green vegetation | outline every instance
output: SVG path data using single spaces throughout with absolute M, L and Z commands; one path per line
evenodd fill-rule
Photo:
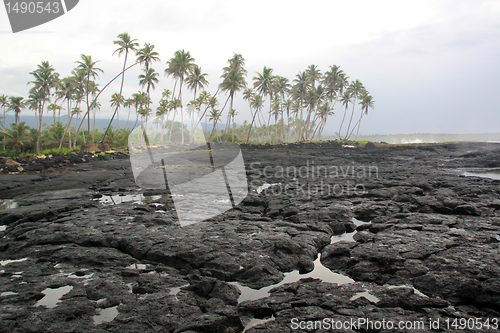
M 93 59 L 91 55 L 82 54 L 71 74 L 63 78 L 48 61 L 43 61 L 30 74 L 34 79 L 28 83 L 30 88 L 28 97 L 0 95 L 0 106 L 4 114 L 0 119 L 2 148 L 0 153 L 14 156 L 31 153 L 39 154 L 49 149 L 76 149 L 84 143 L 104 142 L 117 149 L 127 147 L 131 111 L 135 112 L 134 128 L 141 124 L 163 143 L 175 141 L 181 144 L 193 142 L 197 134 L 195 130 L 203 121 L 205 136 L 211 140 L 230 142 L 278 143 L 319 140 L 325 128 L 327 119 L 334 115 L 333 109 L 338 103 L 343 112 L 337 138 L 346 141 L 357 138 L 363 117 L 374 107 L 373 98 L 359 80 L 349 81 L 349 77 L 335 64 L 323 73 L 316 65 L 311 65 L 291 79 L 273 74 L 273 69 L 265 66 L 249 82 L 244 57 L 236 52 L 223 69 L 217 91 L 213 94 L 205 90 L 209 83 L 207 75 L 188 51 L 178 49 L 166 63 L 164 75 L 173 79 L 173 89 L 164 88 L 160 101 L 153 101 L 150 93 L 160 85 L 160 74 L 151 66 L 161 60 L 153 44 L 147 43 L 141 48 L 139 42 L 126 33 L 121 33 L 113 43 L 117 47 L 112 55 L 124 56 L 123 70 L 101 88 L 98 79 L 104 70 L 98 67 L 100 61 Z M 119 90 L 113 92 L 109 104 L 114 111 L 107 128 L 101 132 L 95 128 L 96 115 L 102 106 L 99 96 L 119 77 L 121 82 Z M 123 96 L 126 71 L 138 65 L 142 67 L 142 74 L 138 76 L 140 90 L 128 97 Z M 234 108 L 235 97 L 241 95 L 249 104 L 251 115 L 241 126 L 236 126 L 235 117 L 241 112 Z M 35 113 L 37 119 L 36 128 L 29 128 L 20 118 L 27 110 Z M 120 128 L 119 111 L 127 107 L 128 113 L 125 128 Z M 5 125 L 5 112 L 15 112 L 15 123 Z M 43 116 L 52 113 L 52 124 L 46 125 Z M 61 112 L 67 113 L 67 126 L 60 122 Z M 192 100 L 186 99 L 186 89 L 192 90 Z M 132 65 L 127 63 L 133 54 L 136 58 Z M 117 128 L 110 126 L 116 116 Z M 153 121 L 149 121 L 152 115 L 156 116 Z M 184 121 L 186 115 L 189 125 Z

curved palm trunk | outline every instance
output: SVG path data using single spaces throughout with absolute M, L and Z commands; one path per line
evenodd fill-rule
M 215 118 L 214 122 L 214 126 L 212 130 L 211 134 L 208 141 L 210 141 L 214 133 L 215 130 L 216 132 L 217 121 Z
M 298 127 L 298 132 L 297 141 L 301 141 L 302 131 L 302 123 L 301 125 L 303 114 L 303 108 L 301 104 L 300 114 L 297 123 L 296 127 Z M 302 100 L 301 103 L 302 105 Z
M 134 130 L 137 125 L 139 117 L 139 114 L 136 115 L 136 120 L 132 129 L 132 132 Z
M 312 129 L 311 117 L 312 113 L 314 110 L 314 106 L 311 105 L 309 109 L 308 114 L 306 119 L 304 137 L 305 140 L 309 140 L 310 136 L 309 136 Z
M 171 142 L 171 138 L 174 124 L 175 124 L 176 110 L 174 107 L 174 113 L 172 123 L 170 127 L 169 134 L 169 142 Z
M 125 71 L 128 55 L 128 48 L 126 48 L 125 51 L 125 56 L 123 68 L 122 73 L 122 78 L 121 82 L 120 91 L 119 95 L 121 96 L 122 94 L 124 81 L 124 77 Z M 119 112 L 117 112 L 117 125 L 118 129 L 120 129 L 119 120 Z
M 68 122 L 68 124 L 65 129 L 61 138 L 59 145 L 59 149 L 63 148 L 62 147 L 63 142 L 65 135 L 68 130 L 68 128 L 70 128 L 71 121 L 72 119 L 72 115 Z
M 68 146 L 70 150 L 71 148 L 71 123 L 70 119 L 72 119 L 70 104 L 69 98 L 68 100 L 68 125 L 69 123 L 68 132 Z
M 354 125 L 353 129 L 350 134 L 348 138 L 352 135 L 355 129 L 357 128 L 357 132 L 355 138 L 356 141 L 359 133 L 359 130 L 362 118 L 363 118 L 364 114 L 363 112 L 362 112 L 360 117 L 356 124 Z
M 180 85 L 179 95 L 181 110 L 181 144 L 184 144 L 184 131 L 183 116 L 182 95 L 183 77 L 184 76 L 181 76 Z
M 347 140 L 349 136 L 350 137 L 349 133 L 350 127 L 352 120 L 352 119 L 354 115 L 354 111 L 356 102 L 356 97 L 354 100 L 353 107 L 350 119 L 346 133 L 346 136 L 344 140 Z
M 226 101 L 223 107 L 220 112 L 221 112 L 221 116 L 222 114 L 222 113 L 227 105 L 227 104 L 231 97 L 231 92 L 230 94 L 226 100 Z M 211 134 L 210 139 L 212 136 Z M 213 131 L 212 132 L 213 134 Z
M 90 117 L 89 98 L 89 90 L 88 92 L 89 84 L 89 73 L 87 76 L 86 93 L 86 97 L 87 115 L 88 116 L 87 118 L 88 128 L 87 139 L 84 143 L 88 143 L 90 139 Z
M 128 128 L 128 124 L 130 116 L 130 108 L 131 110 L 130 106 L 128 109 L 129 109 L 127 120 L 125 128 Z
M 252 121 L 250 125 L 249 131 L 248 132 L 247 139 L 246 143 L 248 144 L 252 128 L 253 124 L 254 124 L 255 118 L 259 110 L 258 111 L 258 107 L 255 111 L 254 115 L 253 113 Z
M 193 143 L 194 141 L 194 137 L 195 125 L 194 127 L 195 121 L 196 103 L 196 94 L 197 90 L 195 85 L 194 93 L 194 97 L 193 99 L 195 108 L 194 108 L 191 119 L 191 135 L 190 142 Z
M 207 105 L 204 112 L 203 113 L 200 117 L 198 121 L 196 123 L 194 127 L 196 129 L 197 127 L 200 123 L 203 118 L 205 118 L 205 132 L 207 132 L 207 121 L 206 123 L 207 115 L 207 111 L 209 107 L 208 105 Z M 193 133 L 194 135 L 194 132 Z
M 230 107 L 228 113 L 228 119 L 226 125 L 226 136 L 225 141 L 226 143 L 229 139 L 229 132 L 231 121 L 231 115 L 233 103 L 233 96 L 231 93 L 231 98 Z
M 43 102 L 41 106 L 41 108 L 39 112 L 39 128 L 37 136 L 36 149 L 36 153 L 38 156 L 39 152 L 40 144 L 40 139 L 42 128 L 43 108 L 44 109 L 45 102 Z
M 96 109 L 94 109 L 93 112 L 93 119 L 92 134 L 92 143 L 96 142 L 95 141 L 94 139 L 95 127 L 95 123 L 96 113 Z
M 121 75 L 124 75 L 124 72 L 140 63 L 141 62 L 137 62 L 123 70 L 122 73 L 120 73 L 116 76 L 109 82 L 105 85 L 103 89 L 100 90 L 95 99 L 97 100 L 97 99 L 102 92 L 117 78 Z M 101 143 L 103 142 L 108 132 L 113 120 L 115 116 L 115 113 L 114 113 L 106 130 L 100 142 Z M 130 107 L 129 109 L 129 117 L 130 115 Z M 128 124 L 128 119 L 127 121 L 127 126 Z M 122 84 L 123 86 L 123 81 Z
M 344 123 L 347 110 L 347 106 L 344 111 L 344 113 L 341 124 L 339 130 L 339 139 L 341 139 L 341 130 L 343 126 L 343 122 Z
M 5 104 L 3 107 L 3 116 L 4 122 L 3 127 L 5 133 L 6 124 L 5 121 Z M 5 142 L 6 136 L 4 133 L 3 142 L 3 150 L 5 153 Z

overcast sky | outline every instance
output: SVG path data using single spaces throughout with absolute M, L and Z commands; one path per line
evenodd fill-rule
M 154 43 L 162 61 L 151 66 L 161 73 L 161 79 L 152 98 L 157 102 L 164 87 L 173 90 L 173 82 L 162 74 L 175 50 L 184 49 L 190 52 L 212 83 L 207 91 L 215 94 L 223 68 L 234 52 L 242 54 L 246 61 L 249 84 L 256 73 L 266 66 L 274 69 L 273 74 L 287 77 L 290 81 L 309 65 L 316 64 L 324 73 L 330 65 L 339 65 L 352 80 L 359 79 L 375 99 L 375 107 L 363 121 L 360 134 L 434 133 L 475 133 L 500 132 L 500 1 L 330 1 L 268 1 L 202 0 L 167 1 L 161 0 L 133 1 L 80 0 L 79 4 L 64 16 L 24 32 L 12 34 L 5 9 L 0 10 L 0 94 L 27 96 L 29 87 L 25 84 L 33 78 L 29 75 L 43 60 L 48 60 L 62 77 L 68 76 L 82 53 L 93 57 L 104 71 L 98 83 L 102 87 L 121 70 L 123 59 L 111 55 L 116 48 L 113 42 L 120 33 L 127 32 L 142 44 Z M 141 73 L 138 68 L 126 73 L 124 94 L 126 98 L 139 89 L 137 76 Z M 108 102 L 111 94 L 119 91 L 119 79 L 99 99 L 103 107 L 99 117 L 109 117 L 112 113 Z M 249 107 L 239 93 L 235 106 L 239 114 L 236 118 L 237 124 L 250 117 Z M 325 132 L 333 132 L 339 127 L 342 111 L 338 104 Z M 21 115 L 34 113 L 26 109 Z M 192 92 L 185 92 L 183 96 L 191 96 Z M 226 100 L 222 94 L 218 100 Z

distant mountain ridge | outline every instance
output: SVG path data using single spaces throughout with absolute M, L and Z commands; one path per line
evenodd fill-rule
M 33 128 L 37 128 L 37 120 L 36 116 L 32 115 L 22 115 L 21 113 L 20 121 L 25 123 L 26 126 Z M 95 118 L 95 128 L 101 130 L 106 128 L 109 124 L 109 119 Z M 11 113 L 6 113 L 6 123 L 9 128 L 11 123 L 15 123 L 15 116 Z M 53 118 L 52 114 L 48 114 L 43 117 L 42 121 L 49 126 L 53 124 Z M 65 126 L 67 123 L 67 114 L 65 115 L 61 114 L 60 120 Z M 128 123 L 128 128 L 132 129 L 135 123 L 135 118 L 132 120 L 132 116 Z M 120 119 L 120 128 L 125 128 L 125 124 L 127 123 L 127 119 Z M 118 128 L 118 123 L 116 119 L 114 119 L 112 124 L 114 129 Z M 207 127 L 208 131 L 213 129 L 213 124 L 208 122 Z M 216 125 L 219 130 L 225 128 L 225 124 L 220 124 Z M 76 118 L 74 117 L 72 121 L 72 126 L 76 126 Z M 200 125 L 205 130 L 205 123 L 201 121 Z M 81 126 L 86 129 L 87 124 L 85 119 L 85 124 Z M 58 117 L 56 115 L 56 121 L 58 121 Z M 93 121 L 91 118 L 91 127 Z M 141 121 L 139 120 L 138 124 L 141 124 Z M 190 128 L 190 125 L 187 126 Z
M 358 136 L 358 140 L 366 140 L 376 142 L 385 142 L 393 144 L 436 142 L 470 141 L 485 142 L 500 142 L 500 133 L 482 133 L 460 134 L 454 134 L 415 133 L 411 134 L 391 134 L 369 135 L 362 135 Z M 36 128 L 36 117 L 33 115 L 21 115 L 20 121 L 26 123 L 26 125 L 32 128 Z M 109 123 L 109 119 L 96 118 L 95 123 L 96 128 L 101 131 L 107 127 Z M 53 124 L 53 117 L 51 113 L 43 117 L 43 122 L 49 126 Z M 6 121 L 7 125 L 15 122 L 15 116 L 11 113 L 6 113 Z M 322 136 L 322 140 L 334 140 L 339 138 L 329 133 Z M 136 120 L 131 118 L 128 123 L 128 128 L 132 129 Z M 67 115 L 61 115 L 60 121 L 64 124 L 67 124 Z M 124 128 L 126 123 L 126 119 L 120 119 L 120 128 Z M 115 129 L 119 126 L 116 119 L 111 123 Z M 224 129 L 226 124 L 220 123 L 217 126 L 218 129 Z M 207 128 L 210 132 L 213 128 L 213 123 L 208 123 Z M 205 130 L 205 122 L 199 123 Z M 87 126 L 86 122 L 82 127 L 86 130 Z M 73 118 L 73 127 L 77 123 Z

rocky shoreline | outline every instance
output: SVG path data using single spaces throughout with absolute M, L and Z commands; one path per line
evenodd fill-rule
M 135 185 L 128 156 L 122 153 L 104 155 L 84 153 L 46 158 L 46 162 L 29 159 L 11 162 L 1 161 L 0 198 L 12 200 L 19 207 L 0 210 L 0 280 L 0 332 L 241 332 L 246 328 L 246 332 L 326 332 L 334 329 L 308 327 L 326 318 L 340 322 L 360 319 L 373 322 L 398 322 L 426 323 L 420 331 L 497 331 L 492 323 L 500 316 L 500 180 L 462 176 L 466 170 L 500 169 L 500 144 L 466 143 L 345 148 L 334 142 L 264 146 L 241 146 L 251 194 L 235 208 L 209 220 L 181 228 L 178 224 L 172 198 L 168 191 L 144 191 Z M 280 284 L 288 272 L 313 273 L 319 265 L 354 281 L 333 283 L 311 278 Z M 339 330 L 345 332 L 416 332 L 416 328 L 362 327 L 356 326 Z M 250 291 L 276 284 L 264 298 L 240 297 L 243 287 Z M 449 324 L 477 318 L 488 319 L 491 325 L 478 328 L 477 322 L 464 330 Z

